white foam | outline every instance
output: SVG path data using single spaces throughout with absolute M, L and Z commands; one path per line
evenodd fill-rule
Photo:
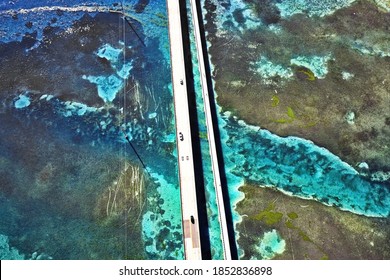
M 153 119 L 157 117 L 157 113 L 155 112 L 151 113 L 148 115 L 149 120 L 150 119 Z
M 275 63 L 266 58 L 267 57 L 262 56 L 258 62 L 252 64 L 252 68 L 253 66 L 257 72 L 262 76 L 263 80 L 266 84 L 268 84 L 272 82 L 272 78 L 279 76 L 280 77 L 287 80 L 293 77 L 293 72 L 291 68 L 278 64 Z
M 295 14 L 299 14 L 303 13 L 307 14 L 311 17 L 314 16 L 318 16 L 322 17 L 327 16 L 332 14 L 336 11 L 340 9 L 348 6 L 357 0 L 284 0 L 286 1 L 281 1 L 275 4 L 281 12 L 281 16 L 285 18 L 291 16 Z
M 81 5 L 79 6 L 66 7 L 64 6 L 47 6 L 37 7 L 26 9 L 13 9 L 2 11 L 0 11 L 0 15 L 7 15 L 22 14 L 37 13 L 57 11 L 70 12 L 86 12 L 90 13 L 97 12 L 118 12 L 111 9 L 110 7 L 106 6 L 93 6 Z
M 298 56 L 290 60 L 290 63 L 294 65 L 301 66 L 305 67 L 311 70 L 318 79 L 324 79 L 326 76 L 328 72 L 328 62 L 332 57 L 329 53 L 328 55 L 322 56 Z

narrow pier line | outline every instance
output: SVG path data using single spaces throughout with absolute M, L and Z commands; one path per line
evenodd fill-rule
M 219 223 L 221 228 L 221 236 L 224 259 L 227 260 L 231 260 L 232 258 L 228 227 L 224 200 L 218 156 L 214 131 L 214 127 L 210 100 L 204 56 L 205 54 L 203 49 L 199 18 L 198 15 L 198 9 L 196 0 L 190 0 L 191 4 L 192 15 L 196 45 L 199 67 L 200 77 L 204 107 L 204 111 L 206 119 L 207 133 L 209 143 L 211 160 L 217 202 Z

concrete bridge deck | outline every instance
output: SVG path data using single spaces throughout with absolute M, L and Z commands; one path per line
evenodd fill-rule
M 179 178 L 180 182 L 185 254 L 186 259 L 201 259 L 201 249 L 200 230 L 199 226 L 193 156 L 187 87 L 184 50 L 183 43 L 182 23 L 181 16 L 187 16 L 180 14 L 180 0 L 167 0 L 167 5 L 169 25 L 169 30 L 171 54 L 171 62 L 173 86 L 176 124 L 179 171 Z M 221 237 L 223 249 L 224 259 L 228 260 L 232 259 L 230 247 L 227 222 L 217 153 L 211 107 L 204 60 L 204 54 L 196 1 L 190 0 L 198 60 L 204 105 L 204 111 L 206 119 L 207 130 L 214 181 L 214 185 L 216 192 L 219 219 L 221 230 Z
M 169 25 L 170 49 L 171 55 L 172 80 L 174 99 L 177 139 L 177 147 L 179 170 L 179 179 L 181 194 L 181 202 L 184 242 L 185 258 L 188 260 L 200 260 L 202 257 L 201 253 L 200 234 L 198 214 L 196 188 L 194 168 L 190 119 L 187 90 L 182 31 L 182 24 L 181 20 L 179 0 L 166 0 L 167 5 Z

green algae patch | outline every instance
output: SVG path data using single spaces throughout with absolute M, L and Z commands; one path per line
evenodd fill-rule
M 202 139 L 208 140 L 207 132 L 199 132 L 199 137 Z
M 313 242 L 307 234 L 303 231 L 299 229 L 299 235 L 302 239 L 304 241 L 310 242 L 314 243 Z
M 155 25 L 161 27 L 167 27 L 168 25 L 168 21 L 167 16 L 162 13 L 159 12 L 155 14 L 155 18 L 151 19 L 150 22 Z
M 288 116 L 285 118 L 277 119 L 273 120 L 274 122 L 279 123 L 292 123 L 296 118 L 294 110 L 290 107 L 288 105 L 287 110 L 286 114 Z M 275 107 L 274 105 L 273 107 Z
M 295 119 L 295 114 L 292 108 L 291 107 L 287 107 L 287 114 L 290 119 L 293 120 Z
M 156 13 L 156 16 L 164 20 L 167 20 L 167 16 L 164 14 L 160 12 Z
M 277 107 L 279 105 L 280 101 L 279 97 L 275 95 L 271 98 L 272 101 L 272 105 L 270 106 L 274 107 Z
M 326 254 L 324 254 L 321 258 L 320 260 L 329 260 L 329 256 Z
M 295 227 L 292 222 L 291 220 L 287 220 L 285 223 L 285 226 L 290 229 L 295 229 Z
M 286 123 L 291 122 L 289 120 L 285 119 L 278 119 L 274 120 L 274 122 L 279 123 Z
M 298 216 L 295 212 L 291 212 L 286 215 L 291 219 L 289 219 L 285 222 L 285 226 L 290 229 L 295 230 L 296 230 L 303 241 L 305 241 L 309 242 L 314 243 L 310 238 L 301 228 L 294 225 L 292 219 L 296 219 Z
M 286 215 L 291 219 L 297 219 L 298 218 L 298 214 L 295 212 L 291 212 Z
M 281 239 L 286 240 L 286 250 L 281 254 L 273 256 L 274 259 L 304 259 L 317 260 L 340 259 L 360 259 L 389 258 L 387 236 L 389 224 L 381 219 L 374 219 L 342 211 L 334 207 L 326 207 L 315 201 L 305 201 L 295 197 L 286 196 L 274 189 L 247 184 L 239 188 L 245 195 L 245 199 L 238 204 L 238 212 L 243 215 L 242 223 L 238 225 L 240 236 L 237 243 L 244 251 L 243 259 L 247 260 L 254 259 L 263 259 L 267 257 L 259 252 L 260 244 L 266 249 L 271 250 L 261 243 L 265 234 L 276 230 Z M 254 216 L 267 212 L 282 212 L 283 216 L 279 223 L 269 226 L 263 220 L 257 221 Z
M 301 69 L 296 72 L 301 73 L 302 73 L 306 80 L 311 81 L 315 81 L 316 79 L 315 75 L 314 74 L 311 70 L 304 68 L 306 69 Z
M 270 203 L 266 209 L 262 211 L 258 214 L 254 216 L 253 215 L 253 219 L 260 221 L 264 221 L 268 226 L 273 225 L 280 222 L 282 220 L 283 216 L 284 215 L 280 212 L 275 212 L 274 210 L 275 206 L 274 203 Z

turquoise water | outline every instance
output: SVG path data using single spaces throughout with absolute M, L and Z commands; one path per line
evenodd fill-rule
M 285 251 L 286 244 L 285 240 L 283 240 L 277 232 L 276 230 L 271 230 L 273 231 L 265 232 L 258 246 L 258 251 L 260 252 L 262 259 L 271 259 L 276 256 L 276 255 L 281 254 Z
M 28 107 L 30 105 L 30 101 L 28 97 L 24 95 L 19 95 L 19 97 L 15 102 L 15 108 L 19 109 L 22 108 Z
M 233 213 L 233 218 L 236 225 L 241 221 L 240 215 L 235 210 L 235 205 L 244 198 L 238 188 L 245 183 L 276 189 L 287 195 L 318 201 L 326 205 L 336 207 L 342 210 L 371 217 L 390 217 L 390 191 L 388 182 L 375 182 L 363 176 L 354 168 L 329 151 L 308 140 L 296 137 L 281 137 L 259 127 L 246 124 L 243 120 L 238 119 L 234 114 L 219 107 L 218 118 L 228 181 L 228 187 Z M 248 3 L 253 1 L 232 0 L 230 1 L 202 1 L 203 4 L 208 3 L 215 11 L 203 10 L 204 15 L 211 14 L 215 17 L 215 22 L 218 26 L 213 36 L 240 36 L 245 32 L 264 26 L 276 33 L 280 32 L 280 26 L 271 22 L 272 18 L 267 16 L 266 12 L 259 11 L 261 18 L 253 12 Z M 330 1 L 266 1 L 269 8 L 271 2 L 279 8 L 281 17 L 290 17 L 295 14 L 307 14 L 311 17 L 330 15 L 339 9 L 349 6 L 355 1 Z M 328 73 L 327 64 L 333 58 L 327 54 L 300 56 L 292 54 L 291 64 L 303 66 L 311 70 L 318 79 L 323 79 Z M 292 70 L 276 63 L 269 61 L 263 55 L 260 60 L 254 56 L 252 66 L 262 75 L 264 84 L 276 77 L 290 79 L 293 74 Z M 273 246 L 263 245 L 259 245 L 264 258 L 272 257 Z M 277 241 L 274 245 L 281 246 L 279 238 L 272 238 Z M 210 63 L 213 71 L 219 71 L 212 64 L 210 56 Z M 269 247 L 269 256 L 264 250 Z M 276 12 L 270 9 L 268 13 Z M 212 44 L 208 42 L 209 49 Z M 223 53 L 222 46 L 219 50 Z M 226 55 L 234 55 L 227 52 Z
M 191 54 L 194 80 L 194 85 L 196 97 L 197 113 L 198 117 L 199 133 L 202 156 L 202 163 L 207 205 L 207 211 L 209 230 L 211 253 L 212 259 L 218 260 L 219 259 L 223 259 L 223 252 L 221 240 L 221 234 L 220 225 L 218 217 L 218 209 L 216 201 L 216 196 L 214 184 L 214 179 L 212 171 L 211 160 L 207 135 L 207 130 L 205 118 L 201 84 L 200 77 L 195 40 L 193 29 L 193 24 L 190 3 L 187 1 L 187 7 L 188 23 L 190 27 Z
M 0 121 L 0 259 L 118 259 L 131 258 L 166 259 L 183 259 L 180 195 L 177 179 L 177 165 L 166 11 L 165 1 L 151 1 L 145 6 L 139 5 L 140 1 L 123 1 L 129 16 L 145 45 L 132 33 L 116 28 L 124 23 L 118 16 L 97 10 L 94 1 L 58 1 L 23 1 L 0 3 L 1 40 L 0 45 L 2 60 L 0 91 L 1 104 Z M 262 128 L 249 125 L 229 112 L 225 112 L 217 105 L 219 126 L 231 207 L 235 226 L 242 220 L 235 206 L 245 198 L 238 188 L 246 183 L 276 189 L 288 195 L 317 201 L 349 212 L 372 217 L 388 217 L 390 213 L 390 191 L 388 183 L 373 182 L 362 176 L 355 169 L 327 150 L 305 139 L 294 137 L 280 137 Z M 101 217 L 98 203 L 123 169 L 125 161 L 141 166 L 125 139 L 122 130 L 126 132 L 147 166 L 146 174 L 150 181 L 140 215 L 133 216 L 125 214 L 113 222 Z M 206 133 L 196 56 L 192 45 L 196 96 L 206 195 L 212 259 L 222 259 L 222 254 L 219 224 Z M 225 5 L 230 12 L 216 11 L 222 33 L 227 31 L 226 19 L 231 21 L 234 28 L 240 32 L 263 25 L 263 21 L 253 16 L 245 1 L 213 1 Z M 313 17 L 327 15 L 355 1 L 301 1 L 274 1 L 285 19 L 301 12 Z M 307 67 L 320 79 L 328 74 L 326 65 L 332 58 L 324 55 L 292 56 L 292 63 Z M 285 249 L 285 242 L 275 230 L 265 234 L 257 248 L 263 258 L 271 258 Z M 254 58 L 253 66 L 267 79 L 276 75 L 290 77 L 292 70 L 266 59 Z M 101 9 L 119 9 L 115 1 L 102 1 Z M 240 9 L 245 21 L 232 21 L 232 13 Z M 126 224 L 132 220 L 140 232 L 133 231 Z M 278 26 L 270 24 L 269 28 L 278 33 Z M 386 56 L 386 52 L 379 50 L 378 56 Z M 366 46 L 359 46 L 363 53 Z
M 248 182 L 276 188 L 287 194 L 309 199 L 317 200 L 327 205 L 335 206 L 347 211 L 368 216 L 383 217 L 388 217 L 390 213 L 390 197 L 388 183 L 375 183 L 360 175 L 355 169 L 327 150 L 314 144 L 313 142 L 295 137 L 280 137 L 259 127 L 248 125 L 229 112 L 223 112 L 220 108 L 219 123 L 221 134 L 225 136 L 222 142 L 225 146 L 224 156 L 227 162 L 232 162 L 230 172 Z M 284 1 L 283 3 L 276 1 L 276 6 L 283 6 L 282 16 L 290 16 L 296 13 L 307 13 L 311 16 L 324 16 L 349 5 L 355 1 L 330 1 Z M 246 3 L 251 1 L 233 0 L 226 4 L 216 4 L 216 14 L 218 28 L 227 32 L 238 32 L 233 27 L 230 31 L 226 26 L 226 21 L 231 21 L 237 24 L 241 22 L 228 16 L 227 11 L 241 10 L 246 21 L 253 21 L 255 17 Z M 330 57 L 310 56 L 312 57 L 295 57 L 298 64 L 309 68 L 320 78 L 327 74 L 326 64 Z M 271 71 L 268 63 L 259 66 L 267 73 Z M 237 188 L 228 189 L 234 198 Z M 252 26 L 241 26 L 242 30 L 254 28 Z M 204 10 L 204 15 L 209 11 Z M 274 64 L 273 70 L 277 69 Z
M 0 44 L 2 58 L 11 70 L 2 80 L 9 78 L 0 89 L 0 98 L 5 106 L 0 115 L 1 137 L 0 144 L 0 170 L 2 177 L 0 184 L 0 215 L 6 218 L 0 221 L 1 258 L 52 259 L 183 259 L 180 199 L 177 175 L 177 165 L 166 8 L 165 1 L 152 1 L 144 5 L 139 1 L 123 1 L 127 16 L 139 38 L 117 13 L 107 13 L 108 9 L 117 10 L 121 8 L 116 1 L 102 1 L 98 5 L 92 1 L 20 1 L 0 5 L 0 21 L 3 34 Z M 144 173 L 149 183 L 146 187 L 145 199 L 136 212 L 129 208 L 130 212 L 107 218 L 101 204 L 108 190 L 116 181 L 128 162 L 140 167 L 140 163 L 124 137 L 122 130 L 126 133 L 147 167 Z M 20 69 L 21 61 L 32 71 Z
M 252 182 L 262 186 L 274 187 L 289 195 L 293 195 L 306 199 L 314 199 L 327 205 L 339 207 L 340 209 L 363 215 L 375 217 L 388 217 L 390 213 L 390 194 L 386 183 L 381 184 L 372 182 L 363 177 L 352 167 L 324 148 L 316 146 L 313 142 L 295 137 L 280 137 L 258 127 L 250 126 L 226 113 L 223 118 L 227 121 L 225 129 L 229 135 L 229 139 L 225 144 L 231 149 L 235 151 L 229 159 L 236 164 L 232 171 L 235 175 L 244 177 L 248 182 Z
M 162 174 L 151 173 L 153 177 L 159 185 L 157 191 L 159 195 L 158 199 L 163 201 L 159 206 L 159 208 L 151 209 L 143 215 L 142 226 L 143 235 L 146 242 L 146 251 L 152 259 L 160 259 L 164 260 L 171 259 L 184 259 L 184 251 L 182 241 L 182 235 L 181 206 L 178 202 L 178 197 L 180 200 L 180 191 L 177 185 L 167 182 Z M 158 198 L 150 198 L 156 200 Z

